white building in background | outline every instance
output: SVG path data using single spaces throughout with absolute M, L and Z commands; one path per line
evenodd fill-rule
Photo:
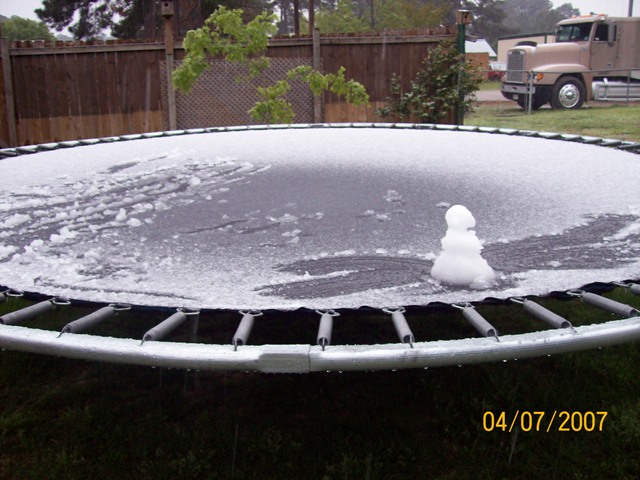
M 465 53 L 488 53 L 490 60 L 494 60 L 498 57 L 496 53 L 486 40 L 482 39 L 479 39 L 475 41 L 465 41 Z

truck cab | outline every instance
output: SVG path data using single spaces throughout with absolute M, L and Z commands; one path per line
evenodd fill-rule
M 612 96 L 624 91 L 626 99 L 637 90 L 640 95 L 640 18 L 626 17 L 609 17 L 605 15 L 588 15 L 562 21 L 557 24 L 555 42 L 535 45 L 521 45 L 509 50 L 507 56 L 507 70 L 500 88 L 504 97 L 515 101 L 524 108 L 530 107 L 535 110 L 547 103 L 558 109 L 578 109 L 589 99 L 602 99 L 603 91 Z

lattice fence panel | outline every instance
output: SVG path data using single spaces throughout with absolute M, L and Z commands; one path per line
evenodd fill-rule
M 254 124 L 261 123 L 252 119 L 248 113 L 258 99 L 256 86 L 269 86 L 286 77 L 286 73 L 295 66 L 312 64 L 312 58 L 270 58 L 270 67 L 258 79 L 247 79 L 248 69 L 244 66 L 235 64 L 222 60 L 210 60 L 211 66 L 198 80 L 190 93 L 176 92 L 176 106 L 177 128 L 182 129 Z M 313 97 L 307 85 L 295 80 L 286 97 L 293 107 L 295 114 L 294 122 L 299 123 L 313 123 Z M 163 86 L 163 105 L 168 106 L 166 72 L 166 63 L 162 61 L 160 67 Z M 168 127 L 168 110 L 164 107 L 164 124 Z M 176 62 L 176 68 L 181 63 Z

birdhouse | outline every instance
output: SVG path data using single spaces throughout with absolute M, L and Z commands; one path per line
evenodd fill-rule
M 472 23 L 473 17 L 472 13 L 468 10 L 457 10 L 456 13 L 456 24 L 462 24 L 467 25 Z
M 174 14 L 174 4 L 173 0 L 164 0 L 160 2 L 161 15 L 167 17 L 173 16 Z

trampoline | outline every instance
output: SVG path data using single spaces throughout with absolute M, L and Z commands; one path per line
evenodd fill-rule
M 638 292 L 633 280 L 640 278 L 640 197 L 635 179 L 640 178 L 637 143 L 571 135 L 486 128 L 399 124 L 336 124 L 201 129 L 86 140 L 0 150 L 0 282 L 1 302 L 20 291 L 46 297 L 31 310 L 1 315 L 0 342 L 3 347 L 66 356 L 185 368 L 294 371 L 400 368 L 467 363 L 548 354 L 632 341 L 640 335 L 636 309 L 615 304 L 582 288 L 594 282 L 620 282 Z M 317 345 L 250 345 L 251 328 L 262 312 L 291 312 L 300 309 L 318 312 Z M 403 311 L 435 304 L 454 305 L 479 333 L 479 338 L 422 342 L 414 336 Z M 334 319 L 342 311 L 367 307 L 387 314 L 398 335 L 383 345 L 342 345 L 331 336 Z M 240 311 L 238 330 L 229 346 L 170 341 L 172 329 L 204 310 Z M 145 341 L 88 335 L 94 326 L 131 307 L 172 309 L 165 322 L 145 334 Z M 561 291 L 618 314 L 620 320 L 575 328 L 567 321 L 537 305 L 531 297 Z M 517 335 L 504 335 L 478 314 L 473 304 L 490 299 L 515 302 L 552 329 Z M 471 255 L 489 265 L 493 274 L 482 281 L 456 281 L 437 271 L 452 272 L 452 263 L 434 269 L 448 248 L 454 262 L 465 256 L 445 239 L 460 238 L 456 243 L 473 246 Z M 59 304 L 89 301 L 100 305 L 96 312 L 53 332 L 29 327 L 28 321 Z M 472 222 L 456 229 L 446 215 L 462 206 Z

